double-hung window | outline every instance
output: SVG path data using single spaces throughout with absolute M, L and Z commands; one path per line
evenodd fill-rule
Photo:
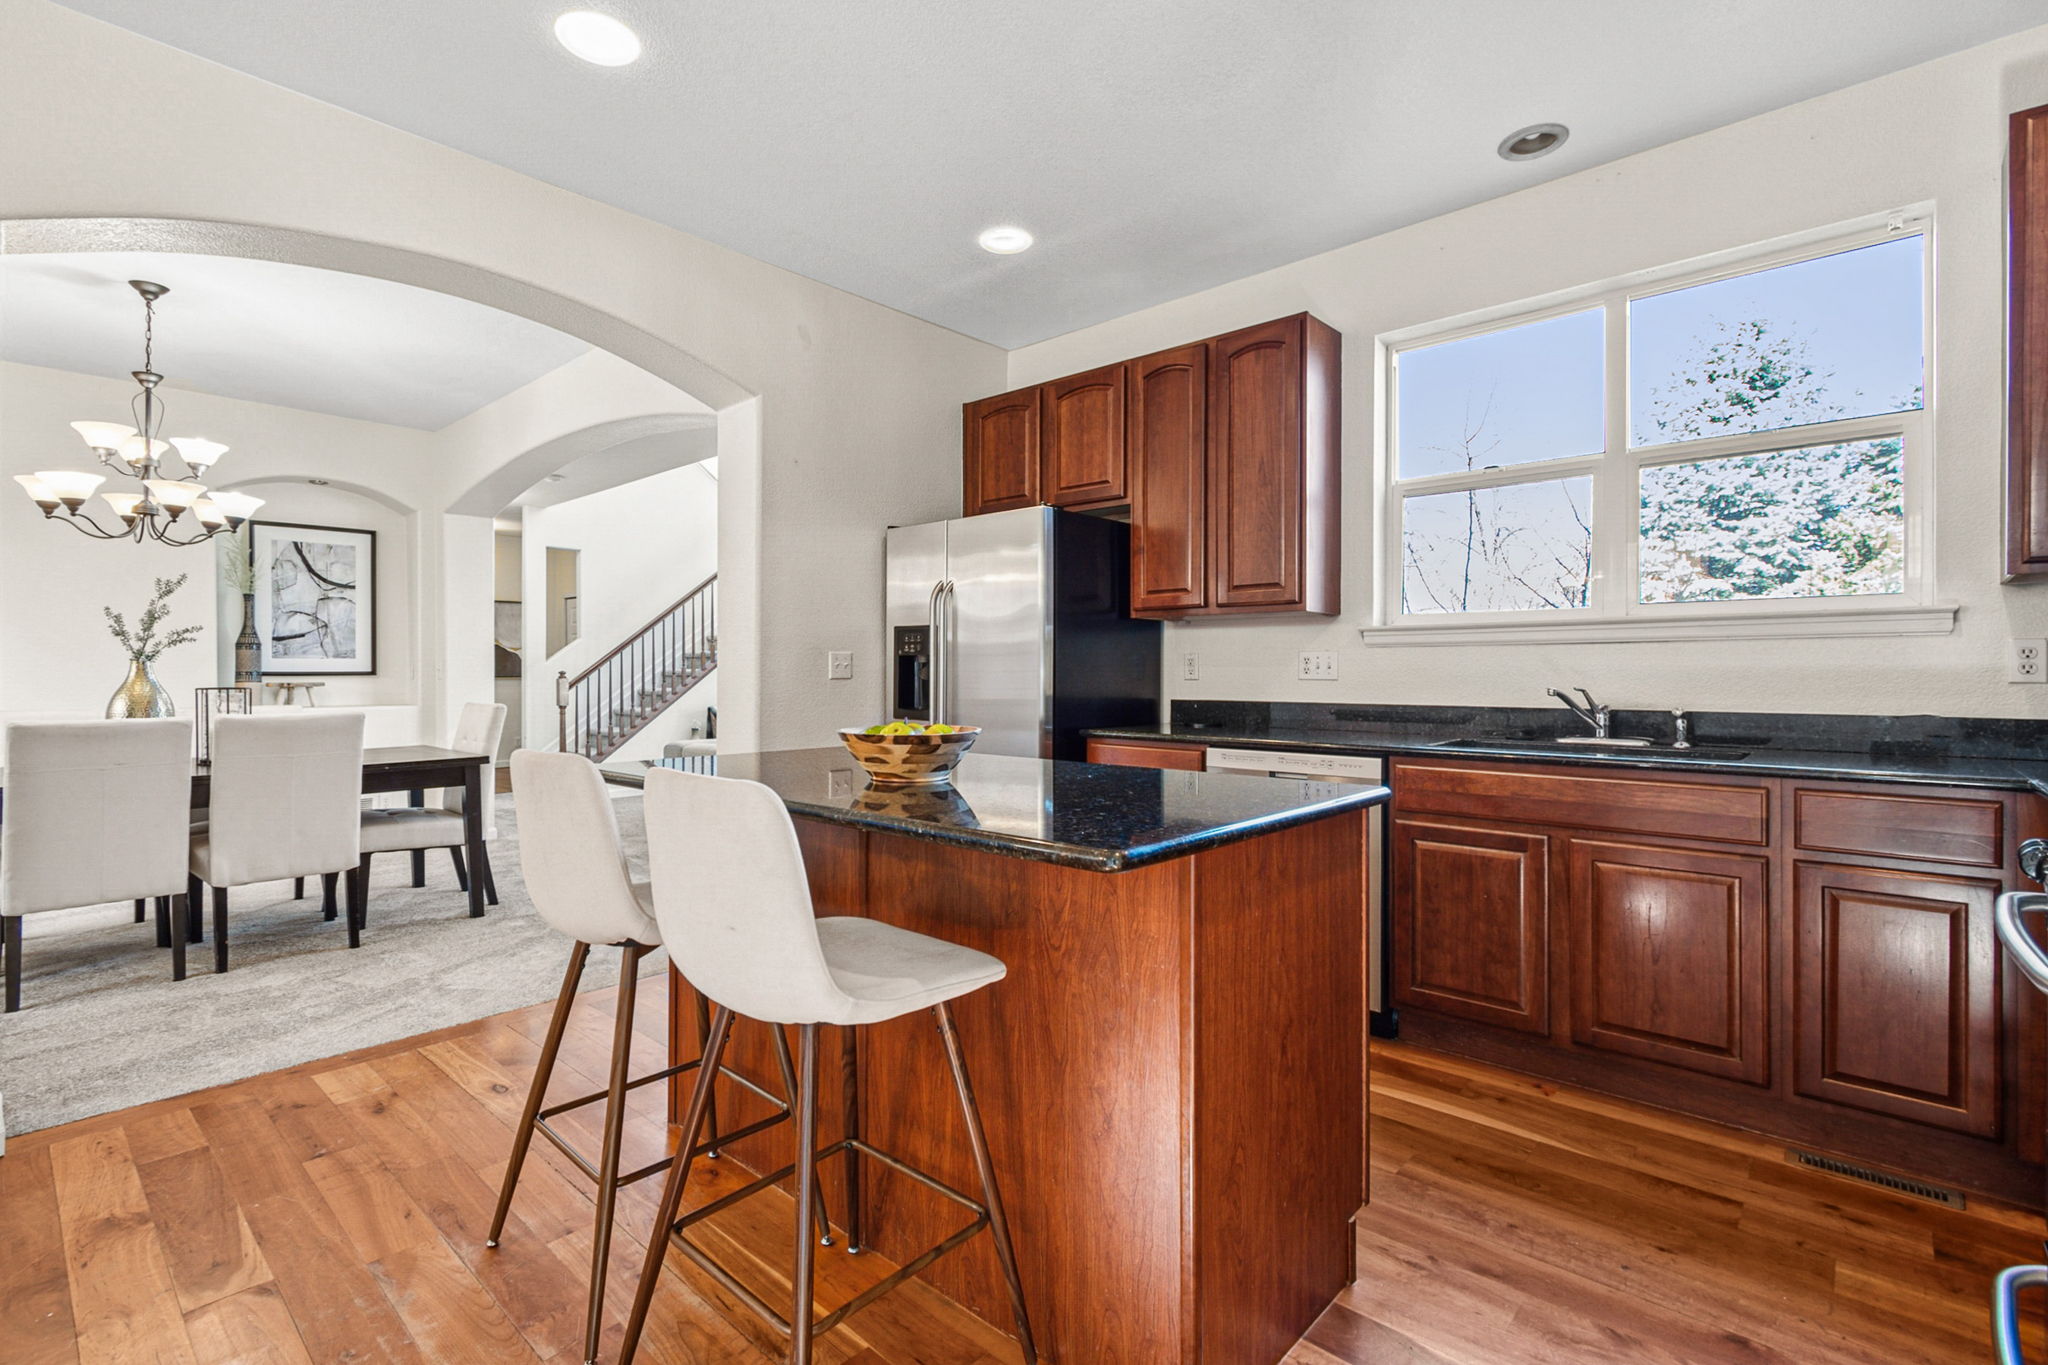
M 1622 630 L 1636 622 L 1752 620 L 1922 603 L 1927 450 L 1928 226 L 1897 217 L 1886 226 L 1691 274 L 1624 282 L 1542 311 L 1391 341 L 1387 390 L 1392 400 L 1383 467 L 1382 623 L 1420 627 L 1577 623 Z

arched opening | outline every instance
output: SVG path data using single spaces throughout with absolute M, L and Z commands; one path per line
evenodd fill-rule
M 719 555 L 723 573 L 734 581 L 728 600 L 752 601 L 750 545 L 759 532 L 750 472 L 760 458 L 753 396 L 725 375 L 667 341 L 573 299 L 479 267 L 403 249 L 304 231 L 198 220 L 79 218 L 0 222 L 0 253 L 156 252 L 244 258 L 364 276 L 446 294 L 541 324 L 596 347 L 592 368 L 611 367 L 594 386 L 616 401 L 580 414 L 572 403 L 561 415 L 562 428 L 541 439 L 506 444 L 502 434 L 483 429 L 451 451 L 411 505 L 324 469 L 324 496 L 358 495 L 410 519 L 403 585 L 415 609 L 406 632 L 417 647 L 409 664 L 422 734 L 440 734 L 463 701 L 490 692 L 493 672 L 492 517 L 547 475 L 651 438 L 678 437 L 713 444 L 725 470 L 740 475 L 718 483 L 719 535 L 739 552 Z M 731 612 L 719 645 L 728 679 L 753 678 L 758 642 L 744 612 Z M 729 685 L 726 706 L 743 719 L 752 715 L 747 692 Z

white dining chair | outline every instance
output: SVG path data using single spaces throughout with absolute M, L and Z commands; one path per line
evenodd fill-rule
M 690 1060 L 636 1079 L 629 1079 L 639 967 L 645 955 L 662 944 L 647 883 L 632 880 L 612 803 L 596 765 L 581 755 L 518 750 L 511 757 L 513 796 L 521 827 L 518 850 L 523 881 L 541 919 L 572 942 L 568 965 L 529 1089 L 485 1245 L 498 1247 L 533 1136 L 539 1132 L 568 1151 L 547 1121 L 554 1116 L 601 1100 L 606 1103 L 601 1154 L 595 1165 L 572 1153 L 577 1164 L 593 1175 L 598 1186 L 583 1358 L 594 1363 L 602 1326 L 606 1272 L 619 1188 L 664 1171 L 673 1158 L 664 1158 L 622 1176 L 619 1166 L 628 1090 L 693 1070 L 700 1060 Z M 542 1107 L 592 944 L 614 944 L 622 950 L 607 1089 Z M 724 1074 L 777 1106 L 772 1114 L 724 1137 L 729 1143 L 793 1117 L 794 1070 L 785 1035 L 774 1032 L 785 1088 L 783 1096 L 772 1096 L 734 1070 Z M 708 1036 L 709 1017 L 700 997 L 697 1004 L 699 1037 Z M 715 1150 L 720 1139 L 714 1114 L 705 1150 Z M 828 1226 L 821 1207 L 817 1221 L 821 1232 Z
M 186 845 L 192 790 L 192 733 L 189 721 L 161 719 L 8 724 L 5 728 L 6 783 L 0 821 L 0 930 L 4 930 L 5 1012 L 21 1008 L 24 915 L 129 900 L 156 900 L 159 927 L 173 951 L 173 979 L 185 977 Z
M 846 1154 L 848 1250 L 862 1248 L 860 1160 L 873 1159 L 926 1185 L 976 1216 L 969 1229 L 904 1264 L 821 1318 L 814 1316 L 814 1247 L 801 1230 L 796 1238 L 791 1313 L 786 1319 L 744 1288 L 742 1301 L 790 1340 L 789 1365 L 811 1365 L 815 1338 L 979 1231 L 988 1231 L 1007 1285 L 1023 1361 L 1032 1365 L 1037 1355 L 997 1179 L 949 1003 L 1004 979 L 1007 965 L 984 952 L 864 917 L 815 915 L 801 847 L 782 797 L 760 783 L 655 768 L 646 776 L 645 811 L 655 914 L 672 963 L 692 987 L 717 1006 L 654 1226 L 619 1361 L 631 1365 L 670 1244 L 730 1289 L 739 1283 L 684 1233 L 694 1223 L 795 1174 L 797 1230 L 807 1229 L 817 1210 L 817 1162 Z M 876 1025 L 928 1008 L 948 1058 L 982 1192 L 981 1203 L 852 1135 L 817 1150 L 819 1027 Z M 701 1127 L 735 1015 L 799 1029 L 797 1138 L 794 1163 L 678 1218 Z M 848 1071 L 849 1094 L 860 1079 Z
M 371 857 L 378 853 L 409 852 L 413 855 L 413 886 L 425 886 L 425 851 L 438 848 L 448 848 L 460 889 L 468 891 L 468 876 L 480 876 L 488 904 L 499 904 L 487 844 L 496 838 L 494 762 L 506 721 L 507 707 L 500 703 L 465 703 L 449 747 L 459 752 L 489 754 L 482 783 L 483 799 L 482 824 L 486 849 L 476 868 L 467 868 L 462 851 L 466 841 L 463 788 L 442 788 L 432 805 L 362 810 L 361 814 L 361 849 L 365 879 Z
M 360 871 L 359 800 L 362 784 L 364 718 L 362 712 L 308 712 L 304 713 L 217 717 L 212 721 L 210 807 L 207 828 L 191 834 L 191 891 L 196 897 L 202 884 L 211 889 L 216 973 L 228 971 L 228 917 L 230 888 L 320 874 L 347 873 L 348 946 L 359 947 L 364 885 Z

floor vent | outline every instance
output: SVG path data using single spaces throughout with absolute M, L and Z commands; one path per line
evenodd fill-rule
M 1957 1209 L 1966 1207 L 1966 1196 L 1960 1191 L 1894 1175 L 1878 1170 L 1815 1153 L 1791 1149 L 1787 1155 L 1793 1163 Z

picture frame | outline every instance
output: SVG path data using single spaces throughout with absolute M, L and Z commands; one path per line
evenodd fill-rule
M 255 625 L 261 644 L 261 669 L 266 676 L 375 675 L 377 616 L 376 533 L 372 530 L 252 520 L 250 537 Z

